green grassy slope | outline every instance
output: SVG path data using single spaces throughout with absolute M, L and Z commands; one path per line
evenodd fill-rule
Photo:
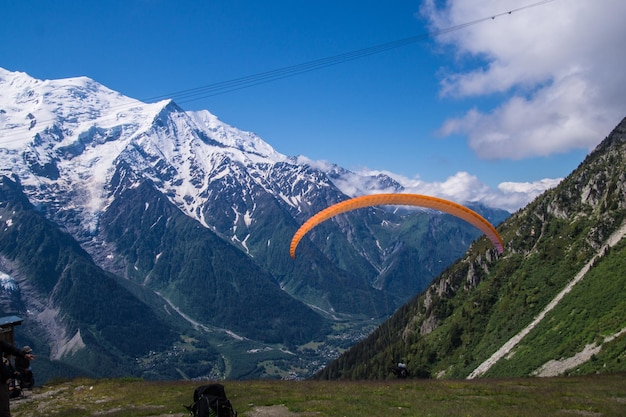
M 240 417 L 267 416 L 318 417 L 369 416 L 439 416 L 443 417 L 490 416 L 542 416 L 550 415 L 623 416 L 626 412 L 626 374 L 613 374 L 562 378 L 487 379 L 472 381 L 448 380 L 444 381 L 422 380 L 370 381 L 223 381 L 227 395 Z M 165 416 L 180 417 L 188 415 L 181 404 L 190 404 L 194 387 L 203 383 L 190 381 L 168 382 L 149 382 L 138 380 L 76 380 L 58 383 L 27 393 L 28 398 L 12 401 L 11 407 L 14 417 L 52 416 L 79 417 L 102 415 L 110 417 L 158 417 Z

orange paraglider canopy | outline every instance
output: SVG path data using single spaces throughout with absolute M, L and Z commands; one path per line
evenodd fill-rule
M 378 205 L 408 205 L 424 207 L 448 213 L 466 221 L 485 233 L 487 237 L 491 240 L 498 252 L 501 254 L 504 248 L 503 241 L 493 225 L 477 213 L 459 204 L 443 199 L 435 197 L 416 194 L 392 193 L 388 194 L 378 194 L 355 197 L 333 205 L 319 212 L 308 220 L 297 230 L 292 239 L 290 247 L 290 256 L 295 259 L 295 251 L 297 246 L 304 235 L 320 223 L 338 214 L 364 207 Z

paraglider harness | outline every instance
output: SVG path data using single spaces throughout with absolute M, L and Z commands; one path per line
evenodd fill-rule
M 9 398 L 10 400 L 23 397 L 24 395 L 24 391 L 21 386 L 20 383 L 19 379 L 15 378 L 11 378 L 8 383 L 9 394 Z
M 226 396 L 224 386 L 220 384 L 210 384 L 198 387 L 194 390 L 193 399 L 193 404 L 184 407 L 189 411 L 189 415 L 195 417 L 237 417 L 237 413 L 233 408 L 230 402 Z

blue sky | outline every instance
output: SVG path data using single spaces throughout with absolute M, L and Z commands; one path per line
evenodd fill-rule
M 553 179 L 568 175 L 626 114 L 626 58 L 624 54 L 626 2 L 619 0 L 490 0 L 408 1 L 340 0 L 292 1 L 221 0 L 29 1 L 0 0 L 0 67 L 44 79 L 86 76 L 128 96 L 143 100 L 274 70 L 478 21 L 473 25 L 387 51 L 252 87 L 191 101 L 175 100 L 186 110 L 206 109 L 236 128 L 255 132 L 279 152 L 332 162 L 354 171 L 362 168 L 393 172 L 416 184 L 415 189 L 442 195 L 441 189 L 481 189 L 507 199 L 507 192 L 521 191 L 531 198 Z

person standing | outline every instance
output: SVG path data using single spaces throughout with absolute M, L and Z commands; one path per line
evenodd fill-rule
M 34 385 L 34 378 L 32 370 L 30 364 L 30 360 L 26 357 L 16 356 L 14 366 L 15 370 L 18 374 L 17 377 L 20 382 L 20 387 L 23 389 L 32 389 Z M 32 350 L 29 346 L 25 346 L 21 350 L 26 354 L 32 354 Z
M 13 370 L 3 364 L 1 371 L 0 392 L 0 417 L 11 417 L 9 399 L 9 390 L 8 383 L 13 377 Z M 18 349 L 12 345 L 1 340 L 0 341 L 0 355 L 13 355 L 17 357 L 29 359 L 29 361 L 35 359 L 35 355 Z

